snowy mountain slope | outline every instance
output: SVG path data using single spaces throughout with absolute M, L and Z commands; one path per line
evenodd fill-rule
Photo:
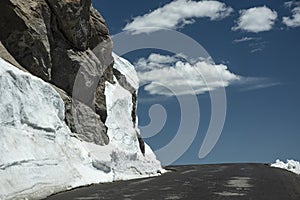
M 81 141 L 71 136 L 71 132 L 64 122 L 64 104 L 57 92 L 51 86 L 40 79 L 29 74 L 21 71 L 0 58 L 0 144 L 1 148 L 0 157 L 0 199 L 16 199 L 25 198 L 34 199 L 41 198 L 56 192 L 87 184 L 142 177 L 159 174 L 158 171 L 162 169 L 151 150 L 147 145 L 145 157 L 139 150 L 136 137 L 132 137 L 137 130 L 129 123 L 131 104 L 128 92 L 116 84 L 107 84 L 108 121 L 109 135 L 112 138 L 108 146 L 101 146 Z M 120 118 L 115 117 L 120 114 Z

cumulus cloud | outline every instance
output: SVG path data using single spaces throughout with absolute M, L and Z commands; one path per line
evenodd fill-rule
M 240 77 L 229 71 L 228 67 L 223 64 L 216 64 L 207 59 L 201 59 L 189 61 L 177 55 L 173 56 L 166 56 L 158 54 L 152 54 L 147 58 L 141 58 L 135 64 L 141 84 L 145 86 L 144 89 L 153 95 L 159 95 L 170 96 L 177 95 L 200 94 L 214 90 L 221 87 L 226 87 L 240 79 Z
M 298 2 L 297 2 L 290 1 L 285 3 L 285 6 L 293 10 L 291 10 L 292 12 L 292 16 L 288 17 L 283 17 L 282 21 L 286 26 L 294 28 L 295 27 L 296 27 L 300 26 L 300 1 Z
M 237 20 L 236 25 L 231 29 L 234 30 L 245 30 L 243 31 L 258 33 L 258 32 L 267 31 L 271 30 L 277 18 L 277 12 L 272 10 L 265 6 L 261 6 L 263 7 L 255 7 L 245 10 L 243 10 L 239 11 L 240 15 L 239 19 Z
M 207 1 L 178 0 L 174 0 L 164 6 L 144 15 L 135 17 L 132 21 L 125 26 L 123 30 L 132 32 L 136 34 L 146 32 L 153 32 L 162 29 L 176 29 L 178 28 L 194 22 L 194 18 L 202 18 L 206 17 L 212 20 L 217 20 L 222 19 L 230 15 L 233 9 L 225 4 L 218 1 L 211 0 Z

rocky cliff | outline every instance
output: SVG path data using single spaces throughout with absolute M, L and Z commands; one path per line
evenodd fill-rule
M 108 143 L 107 128 L 105 125 L 107 114 L 106 102 L 104 93 L 106 81 L 113 83 L 113 75 L 115 74 L 125 88 L 133 94 L 133 100 L 134 106 L 136 100 L 135 91 L 130 85 L 125 83 L 124 79 L 117 69 L 113 69 L 114 61 L 112 54 L 112 44 L 105 21 L 98 11 L 93 8 L 90 0 L 44 0 L 40 1 L 26 0 L 4 0 L 0 2 L 0 11 L 1 15 L 0 26 L 0 39 L 3 45 L 16 61 L 23 67 L 31 73 L 56 86 L 64 91 L 64 94 L 61 93 L 66 105 L 66 121 L 70 128 L 74 132 L 82 139 L 86 141 L 104 145 Z M 133 110 L 133 116 L 135 116 L 135 110 Z
M 22 196 L 40 197 L 69 188 L 92 183 L 155 175 L 161 168 L 152 151 L 141 139 L 137 126 L 136 107 L 138 80 L 133 66 L 127 61 L 112 53 L 112 43 L 105 21 L 98 11 L 93 8 L 90 0 L 0 0 L 0 7 L 0 70 L 0 121 L 0 144 L 7 147 L 6 151 L 0 151 L 0 184 L 6 186 L 0 189 L 0 198 L 14 198 Z M 66 176 L 65 181 L 61 180 L 64 172 Z M 16 180 L 19 176 L 23 181 Z M 12 96 L 7 100 L 5 96 Z M 44 190 L 40 195 L 39 190 Z M 68 162 L 72 163 L 65 167 Z

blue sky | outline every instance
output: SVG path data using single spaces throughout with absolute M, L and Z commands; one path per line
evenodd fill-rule
M 143 80 L 149 81 L 151 86 L 141 87 L 139 91 L 139 103 L 138 108 L 139 122 L 141 127 L 148 125 L 151 121 L 148 114 L 151 106 L 158 104 L 162 106 L 167 114 L 166 121 L 161 130 L 152 137 L 144 139 L 155 151 L 166 146 L 175 136 L 182 119 L 177 95 L 170 96 L 165 90 L 151 83 L 151 78 L 157 81 L 162 80 L 155 73 L 161 74 L 161 68 L 167 69 L 174 68 L 175 64 L 181 61 L 190 67 L 196 67 L 200 70 L 204 70 L 204 76 L 212 76 L 216 72 L 209 70 L 215 67 L 220 68 L 224 78 L 227 103 L 226 120 L 221 136 L 211 152 L 203 159 L 198 158 L 198 154 L 209 125 L 211 116 L 211 100 L 208 93 L 218 88 L 218 83 L 207 90 L 192 73 L 187 76 L 195 86 L 193 90 L 197 91 L 196 97 L 200 106 L 200 116 L 199 128 L 192 144 L 174 164 L 241 162 L 273 162 L 278 158 L 283 160 L 288 159 L 300 160 L 300 95 L 299 91 L 300 83 L 299 75 L 300 67 L 300 3 L 296 1 L 287 3 L 287 1 L 242 1 L 238 0 L 224 1 L 213 1 L 216 11 L 208 12 L 204 4 L 191 4 L 196 2 L 183 0 L 173 1 L 140 0 L 123 1 L 109 0 L 111 1 L 94 0 L 93 4 L 101 13 L 105 19 L 112 36 L 125 30 L 133 32 L 140 26 L 155 25 L 162 28 L 167 25 L 169 29 L 176 30 L 192 38 L 204 47 L 214 61 L 211 65 L 206 65 L 201 61 L 185 61 L 172 53 L 154 49 L 137 50 L 122 56 L 136 64 L 137 69 Z M 188 9 L 182 13 L 180 9 L 167 6 L 175 2 L 183 9 Z M 163 81 L 171 82 L 175 79 L 167 73 L 164 77 Z M 143 73 L 143 69 L 149 70 L 150 64 L 157 68 L 150 68 L 151 74 Z M 185 116 L 185 120 L 193 121 L 193 117 Z M 173 16 L 171 10 L 181 14 Z M 157 30 L 150 30 L 150 34 Z M 139 15 L 141 19 L 137 20 Z M 188 134 L 189 130 L 185 130 Z

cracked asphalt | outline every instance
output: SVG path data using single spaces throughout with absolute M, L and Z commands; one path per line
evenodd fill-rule
M 151 200 L 171 200 L 175 199 L 234 200 L 261 200 L 300 200 L 300 176 L 281 169 L 273 168 L 266 164 L 219 164 L 215 165 L 202 165 L 166 167 L 170 172 L 158 177 L 117 182 L 102 184 L 88 186 L 57 194 L 47 198 L 47 200 L 107 200 Z

